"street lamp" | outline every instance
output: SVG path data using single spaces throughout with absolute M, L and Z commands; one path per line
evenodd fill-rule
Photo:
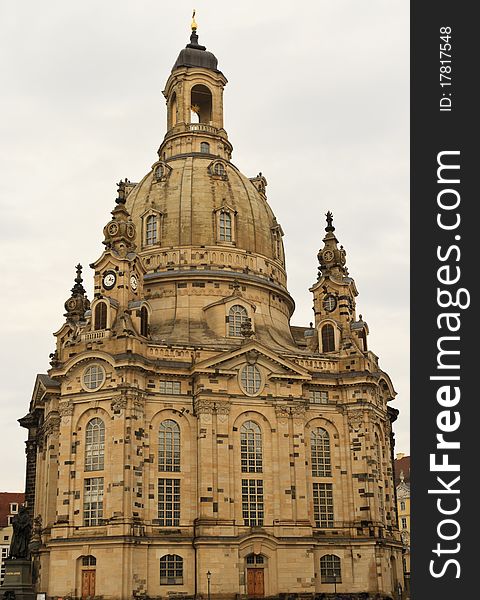
M 337 597 L 337 579 L 338 573 L 334 568 L 333 573 L 334 592 L 335 598 Z
M 211 600 L 210 581 L 211 583 L 211 572 L 209 571 L 208 570 L 206 574 L 207 578 L 207 586 L 208 600 Z

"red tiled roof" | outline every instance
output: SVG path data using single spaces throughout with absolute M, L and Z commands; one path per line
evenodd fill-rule
M 395 485 L 398 485 L 400 482 L 400 475 L 403 471 L 404 480 L 406 483 L 410 483 L 410 456 L 405 456 L 399 459 L 395 459 L 394 463 Z
M 0 527 L 6 527 L 8 524 L 8 517 L 11 513 L 10 508 L 10 503 L 15 503 L 19 505 L 23 503 L 25 499 L 24 493 L 16 492 L 0 492 Z

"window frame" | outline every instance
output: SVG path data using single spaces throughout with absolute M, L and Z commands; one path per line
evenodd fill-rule
M 241 483 L 242 511 L 242 517 L 244 526 L 253 527 L 261 527 L 264 525 L 265 513 L 265 505 L 264 501 L 265 497 L 264 486 L 264 479 L 248 478 L 242 478 Z
M 263 473 L 263 440 L 262 431 L 259 425 L 255 421 L 249 420 L 243 423 L 240 429 L 240 443 L 241 473 Z
M 183 557 L 176 554 L 167 554 L 160 557 L 159 565 L 160 579 L 160 585 L 183 585 L 184 576 L 183 569 Z M 169 576 L 169 572 L 173 572 L 174 576 Z M 165 574 L 162 576 L 162 571 Z
M 331 554 L 327 554 L 320 557 L 320 578 L 322 584 L 335 583 L 342 583 L 341 560 L 337 555 Z M 331 574 L 333 571 L 333 575 Z
M 85 472 L 101 471 L 104 470 L 105 460 L 105 423 L 100 417 L 94 417 L 88 421 L 85 428 L 85 444 L 84 467 Z M 96 433 L 98 433 L 98 440 L 94 438 Z
M 228 337 L 242 337 L 241 328 L 243 323 L 248 321 L 249 315 L 247 308 L 241 304 L 233 304 L 228 311 Z
M 181 432 L 179 424 L 174 419 L 165 419 L 159 424 L 158 439 L 158 471 L 164 473 L 179 473 L 181 470 Z
M 157 485 L 157 520 L 159 525 L 163 527 L 176 527 L 180 525 L 181 505 L 181 482 L 180 478 L 159 477 Z
M 100 525 L 103 519 L 104 499 L 104 477 L 90 477 L 84 479 L 83 494 L 83 525 L 88 527 Z M 86 498 L 90 498 L 89 502 Z M 87 491 L 90 494 L 87 496 Z

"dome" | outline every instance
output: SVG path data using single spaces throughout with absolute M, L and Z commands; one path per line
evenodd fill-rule
M 137 229 L 137 248 L 148 271 L 202 269 L 219 269 L 253 275 L 286 288 L 286 281 L 281 230 L 264 194 L 265 179 L 261 175 L 251 180 L 246 177 L 230 162 L 215 156 L 194 153 L 155 163 L 151 171 L 132 189 L 127 198 L 126 206 Z
M 216 71 L 218 62 L 213 53 L 206 51 L 206 47 L 198 44 L 198 36 L 194 30 L 190 38 L 190 43 L 183 49 L 181 51 L 171 71 L 181 67 L 199 67 Z

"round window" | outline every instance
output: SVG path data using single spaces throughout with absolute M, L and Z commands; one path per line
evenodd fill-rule
M 323 303 L 323 308 L 328 312 L 332 312 L 336 307 L 337 302 L 335 296 L 334 296 L 330 294 L 324 298 Z
M 241 385 L 246 393 L 252 395 L 259 393 L 261 387 L 262 381 L 260 370 L 254 365 L 246 365 L 242 370 L 240 376 Z
M 104 382 L 105 378 L 105 370 L 99 364 L 95 364 L 86 368 L 83 374 L 83 383 L 85 388 L 90 391 L 96 390 L 100 388 Z

